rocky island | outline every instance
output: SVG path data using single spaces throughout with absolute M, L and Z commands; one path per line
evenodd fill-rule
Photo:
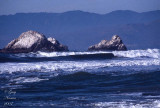
M 25 53 L 41 51 L 47 52 L 51 52 L 58 51 L 58 52 L 63 51 L 69 51 L 67 46 L 61 44 L 55 39 L 51 37 L 47 38 L 46 37 L 46 36 L 38 32 L 30 30 L 30 31 L 25 32 L 21 34 L 18 38 L 13 40 L 7 45 L 2 49 L 0 49 L 0 52 L 5 53 Z M 95 45 L 89 47 L 88 50 L 89 51 L 101 51 L 114 50 L 123 51 L 127 50 L 126 46 L 123 43 L 121 39 L 118 35 L 114 35 L 110 41 L 104 40 L 103 40 L 99 43 Z
M 118 35 L 114 35 L 110 41 L 106 40 L 103 40 L 99 43 L 95 45 L 89 47 L 88 50 L 89 51 L 106 51 L 110 50 L 115 51 L 113 50 L 123 51 L 127 50 L 126 46 L 124 45 L 121 39 Z
M 21 34 L 18 38 L 13 40 L 9 43 L 8 44 L 6 47 L 1 50 L 0 51 L 0 52 L 7 53 L 25 53 L 32 52 L 43 51 L 47 52 L 58 51 L 68 51 L 68 47 L 59 43 L 57 40 L 51 37 L 47 39 L 45 35 L 42 34 L 35 31 L 30 30 L 30 31 L 25 32 Z

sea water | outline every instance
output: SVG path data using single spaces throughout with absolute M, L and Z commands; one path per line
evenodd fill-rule
M 53 52 L 49 53 L 45 52 L 28 53 L 14 54 L 0 54 L 0 107 L 4 107 L 33 108 L 41 107 L 48 108 L 52 107 L 57 108 L 160 108 L 160 49 L 148 49 L 146 50 L 138 50 L 118 51 L 104 52 L 106 51 L 94 52 Z M 113 53 L 115 57 L 111 58 L 101 58 L 93 59 L 89 55 L 87 59 L 76 58 L 70 58 L 70 56 L 76 55 L 80 55 L 82 56 L 88 54 L 88 55 L 97 54 L 106 54 L 108 53 Z

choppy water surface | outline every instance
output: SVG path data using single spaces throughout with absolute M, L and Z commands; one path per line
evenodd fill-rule
M 119 51 L 115 51 L 111 52 L 116 56 L 113 58 L 104 59 L 103 55 L 109 52 L 57 52 L 49 53 L 41 52 L 25 54 L 0 54 L 0 107 L 20 107 L 24 108 L 33 107 L 41 107 L 72 108 L 74 107 L 79 108 L 160 108 L 160 49 L 148 49 L 146 50 L 139 50 Z M 93 59 L 93 57 L 88 56 L 88 58 L 82 59 L 77 56 L 74 58 L 70 58 L 70 56 L 75 55 L 85 55 L 87 54 L 89 55 L 94 54 L 102 54 L 102 58 Z

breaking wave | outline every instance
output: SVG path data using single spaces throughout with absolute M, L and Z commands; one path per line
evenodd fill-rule
M 159 82 L 160 70 L 160 49 L 148 49 L 146 50 L 139 50 L 117 51 L 112 51 L 108 52 L 104 51 L 94 52 L 53 52 L 51 53 L 43 52 L 20 54 L 0 54 L 0 88 L 1 90 L 0 95 L 3 97 L 9 96 L 8 95 L 5 90 L 12 90 L 18 92 L 14 95 L 11 96 L 17 98 L 17 99 L 13 101 L 13 107 L 19 106 L 23 108 L 28 107 L 56 107 L 58 108 L 65 107 L 108 108 L 160 108 L 160 86 Z M 3 102 L 7 102 L 11 100 L 0 99 L 0 106 Z M 112 54 L 112 52 L 115 57 L 108 58 L 108 54 Z
M 102 70 L 106 72 L 107 71 L 113 72 L 120 71 L 150 71 L 159 70 L 160 68 L 160 50 L 158 49 L 149 49 L 145 50 L 133 50 L 123 51 L 103 52 L 104 51 L 98 52 L 54 52 L 50 53 L 42 52 L 23 54 L 1 54 L 1 56 L 0 61 L 1 59 L 0 68 L 0 73 L 4 73 L 23 72 L 38 72 L 36 71 L 43 72 L 66 72 L 87 71 L 98 72 L 96 73 L 102 72 Z M 116 57 L 112 59 L 103 59 L 108 57 L 108 53 L 110 55 L 112 52 Z M 112 54 L 111 56 L 111 57 L 108 58 L 112 58 Z M 89 58 L 91 59 L 86 59 Z
M 149 49 L 145 50 L 135 50 L 121 51 L 113 51 L 113 53 L 115 56 L 122 57 L 134 58 L 139 57 L 145 57 L 154 58 L 158 59 L 156 58 L 160 59 L 160 50 L 158 49 Z

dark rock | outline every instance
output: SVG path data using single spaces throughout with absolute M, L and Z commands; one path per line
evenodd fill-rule
M 114 35 L 110 41 L 104 40 L 103 40 L 99 43 L 95 45 L 89 47 L 88 50 L 89 51 L 101 51 L 114 50 L 123 51 L 127 50 L 126 46 L 124 45 L 122 41 L 118 35 Z
M 47 40 L 53 44 L 54 46 L 55 44 L 55 48 L 56 47 L 58 51 L 69 51 L 67 46 L 60 44 L 59 41 L 54 38 L 50 37 L 47 39 Z
M 46 36 L 37 32 L 33 31 L 30 30 L 30 31 L 25 32 L 21 34 L 18 38 L 13 40 L 4 48 L 0 51 L 0 52 L 9 53 L 26 53 L 31 52 L 44 51 L 48 52 L 57 51 L 68 51 L 68 47 L 61 44 L 56 40 L 53 38 L 48 38 L 48 39 L 45 37 Z

